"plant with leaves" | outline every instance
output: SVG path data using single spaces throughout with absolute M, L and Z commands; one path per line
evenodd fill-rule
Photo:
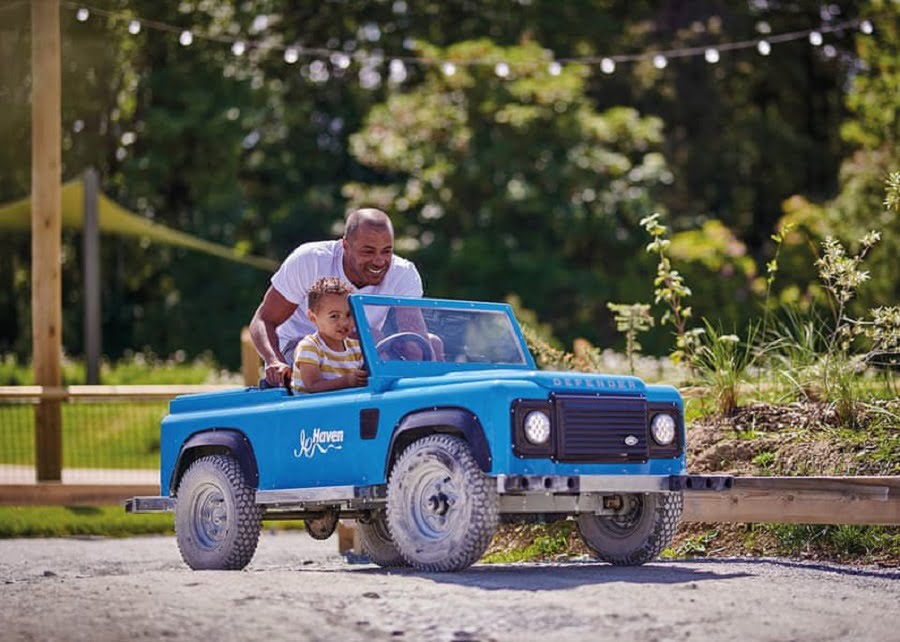
M 613 312 L 617 330 L 625 334 L 626 342 L 626 354 L 631 375 L 635 375 L 634 360 L 635 353 L 640 353 L 641 346 L 636 337 L 638 333 L 646 331 L 653 327 L 655 320 L 650 311 L 650 305 L 638 303 L 633 304 L 615 303 L 608 303 L 607 307 Z
M 661 325 L 669 323 L 674 326 L 676 334 L 676 348 L 669 356 L 677 364 L 684 360 L 690 365 L 690 358 L 698 333 L 688 331 L 687 323 L 692 314 L 691 307 L 684 305 L 684 300 L 691 296 L 691 290 L 685 283 L 681 274 L 672 267 L 667 251 L 671 242 L 665 236 L 668 229 L 659 222 L 660 214 L 655 212 L 653 215 L 643 218 L 639 223 L 654 240 L 646 247 L 646 252 L 658 255 L 657 273 L 654 281 L 655 303 L 664 303 L 667 307 L 661 319 Z
M 746 379 L 748 372 L 760 355 L 756 347 L 758 332 L 756 324 L 749 324 L 746 341 L 742 341 L 736 334 L 731 333 L 727 334 L 704 319 L 705 328 L 697 336 L 697 340 L 691 355 L 693 370 L 700 383 L 707 386 L 714 398 L 717 412 L 728 417 L 738 409 L 738 396 L 740 384 Z

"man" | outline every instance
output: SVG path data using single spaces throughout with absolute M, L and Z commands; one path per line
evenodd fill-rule
M 282 385 L 292 372 L 293 350 L 299 340 L 316 330 L 307 315 L 307 292 L 319 278 L 330 276 L 340 278 L 352 284 L 358 291 L 369 294 L 420 297 L 423 293 L 422 279 L 413 263 L 393 254 L 394 233 L 390 220 L 384 212 L 370 207 L 351 212 L 347 217 L 343 239 L 337 240 L 305 243 L 294 250 L 271 279 L 271 284 L 249 325 L 252 341 L 265 366 L 265 377 L 270 386 Z M 427 337 L 422 317 L 398 319 L 398 325 Z

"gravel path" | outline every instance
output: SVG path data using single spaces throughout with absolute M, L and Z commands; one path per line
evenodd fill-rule
M 243 572 L 192 572 L 181 561 L 174 538 L 0 540 L 0 636 L 4 641 L 45 639 L 64 640 L 178 639 L 236 640 L 277 639 L 340 641 L 348 640 L 533 641 L 604 639 L 635 640 L 900 640 L 900 572 L 806 564 L 780 560 L 703 560 L 657 563 L 632 569 L 587 562 L 477 566 L 459 574 L 421 574 L 408 571 L 387 572 L 371 565 L 349 564 L 336 554 L 336 541 L 316 542 L 301 532 L 264 533 L 253 563 Z

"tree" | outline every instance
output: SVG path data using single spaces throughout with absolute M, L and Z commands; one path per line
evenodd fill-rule
M 597 337 L 596 319 L 608 317 L 605 302 L 639 286 L 632 259 L 644 241 L 637 222 L 655 207 L 657 187 L 671 176 L 659 151 L 662 123 L 625 107 L 596 112 L 584 92 L 585 68 L 572 65 L 551 74 L 542 48 L 534 43 L 504 48 L 482 39 L 443 49 L 422 45 L 421 55 L 459 61 L 453 75 L 431 68 L 420 85 L 394 94 L 371 110 L 361 131 L 350 139 L 353 156 L 362 164 L 381 173 L 382 180 L 376 183 L 349 182 L 344 192 L 353 204 L 369 203 L 397 213 L 398 249 L 412 254 L 420 264 L 430 293 L 461 298 L 498 299 L 517 292 L 526 306 L 542 309 L 558 331 L 570 339 L 576 334 Z M 509 78 L 499 77 L 494 62 L 508 65 Z

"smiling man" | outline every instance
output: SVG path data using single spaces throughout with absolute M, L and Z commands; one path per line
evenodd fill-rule
M 394 233 L 390 220 L 384 212 L 370 207 L 353 211 L 347 217 L 343 239 L 337 240 L 305 243 L 294 250 L 271 279 L 271 284 L 250 323 L 251 337 L 258 353 L 264 362 L 266 380 L 272 385 L 280 385 L 291 372 L 291 356 L 298 341 L 316 330 L 306 313 L 308 291 L 317 280 L 323 277 L 338 277 L 352 284 L 357 291 L 369 294 L 421 297 L 423 293 L 422 281 L 414 263 L 393 254 Z M 424 332 L 424 325 L 420 319 L 407 329 Z M 369 319 L 371 326 L 380 327 L 383 319 Z

